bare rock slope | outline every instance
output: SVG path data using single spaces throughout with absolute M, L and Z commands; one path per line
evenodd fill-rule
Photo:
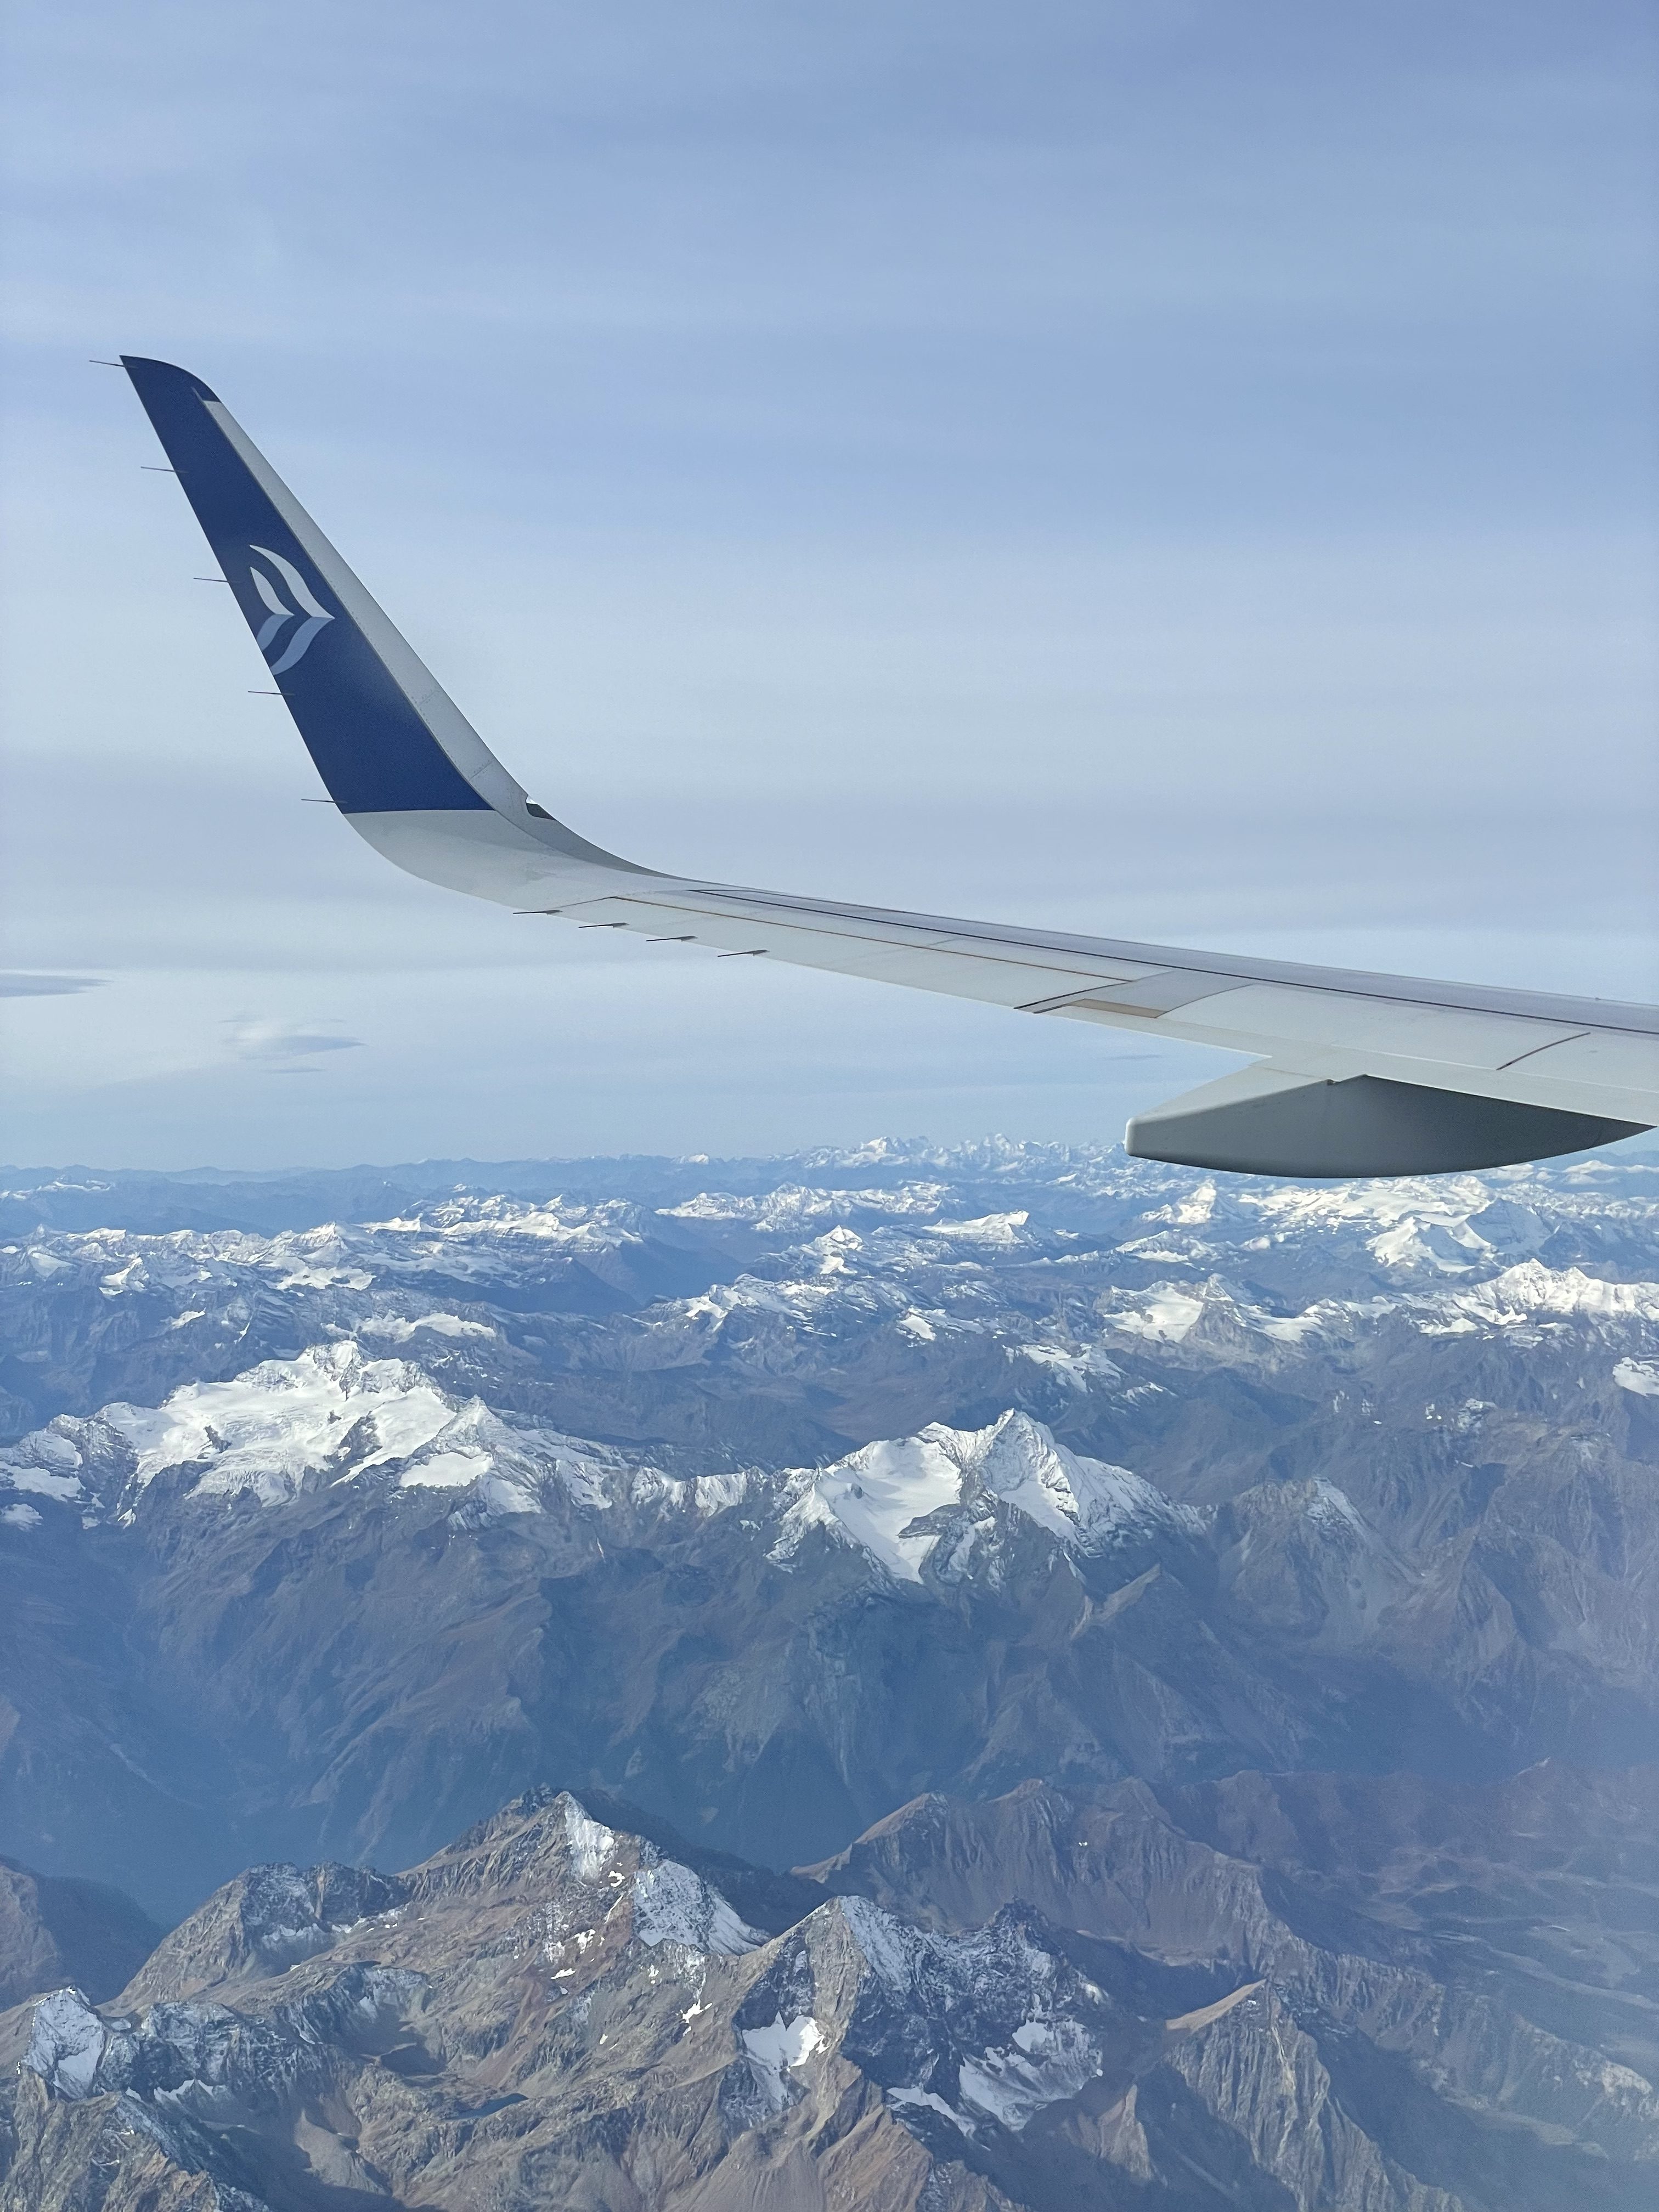
M 370 2206 L 580 2207 L 648 2212 L 1136 2208 L 1141 2212 L 1544 2212 L 1649 2206 L 1659 2169 L 1659 2096 L 1636 2067 L 1541 2024 L 1503 1976 L 1500 1944 L 1463 1972 L 1377 1902 L 1377 1866 L 1445 1836 L 1450 1805 L 1423 1808 L 1417 1834 L 1348 1855 L 1346 1942 L 1297 1930 L 1264 1869 L 1182 1828 L 1141 1783 L 1079 1800 L 1037 1784 L 986 1806 L 923 1799 L 793 1884 L 738 1868 L 769 1925 L 754 1925 L 687 1856 L 595 1818 L 568 1793 L 533 1792 L 398 1878 L 337 1868 L 261 1868 L 227 1887 L 164 1942 L 113 2006 L 65 1987 L 0 2019 L 0 2061 L 12 2078 L 0 2204 L 9 2211 L 366 2212 Z M 1581 1961 L 1578 2031 L 1607 2044 L 1652 2012 L 1653 1928 L 1626 1990 L 1595 1995 Z M 1279 1818 L 1285 1863 L 1294 1863 L 1295 1787 L 1257 1777 L 1200 1813 L 1214 1829 Z M 1531 1792 L 1557 1837 L 1515 1853 L 1545 1885 L 1560 1877 L 1566 1782 L 1546 1778 Z M 1603 1806 L 1580 1847 L 1617 1850 L 1640 1813 Z M 1490 1852 L 1506 1808 L 1463 1806 L 1462 1830 Z

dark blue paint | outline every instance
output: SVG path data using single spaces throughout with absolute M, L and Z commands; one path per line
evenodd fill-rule
M 270 616 L 252 580 L 252 546 L 269 549 L 295 564 L 319 605 L 333 616 L 294 666 L 274 678 L 331 795 L 344 812 L 487 808 L 488 804 L 459 772 L 357 627 L 340 605 L 204 404 L 217 397 L 198 379 L 170 363 L 122 356 L 125 368 L 255 637 Z M 267 659 L 278 662 L 298 627 L 290 622 L 270 645 Z M 289 587 L 279 586 L 284 602 L 292 602 Z

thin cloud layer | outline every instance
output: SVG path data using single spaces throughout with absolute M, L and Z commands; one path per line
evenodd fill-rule
M 234 1057 L 279 1072 L 295 1072 L 322 1055 L 362 1048 L 363 1039 L 336 1032 L 312 1030 L 276 1019 L 245 1019 L 228 1025 L 228 1042 Z
M 102 987 L 105 980 L 102 976 L 43 974 L 13 970 L 0 970 L 0 998 L 29 998 L 72 995 Z

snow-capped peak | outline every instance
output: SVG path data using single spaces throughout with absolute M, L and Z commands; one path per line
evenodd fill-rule
M 641 1854 L 647 1860 L 633 1878 L 634 1935 L 649 1948 L 670 1942 L 701 1954 L 739 1955 L 759 1947 L 766 1938 L 745 1923 L 725 1898 L 689 1868 L 678 1862 L 657 1857 L 648 1844 Z
M 1127 1468 L 1075 1454 L 1057 1441 L 1046 1426 L 1020 1412 L 1010 1411 L 984 1431 L 975 1432 L 964 1470 L 988 1490 L 1061 1538 L 1097 1537 L 1132 1522 L 1167 1522 L 1177 1517 L 1177 1510 L 1162 1492 Z
M 934 1428 L 911 1438 L 869 1443 L 828 1468 L 795 1477 L 798 1494 L 787 1510 L 773 1556 L 781 1561 L 791 1558 L 811 1528 L 822 1527 L 848 1537 L 900 1581 L 920 1582 L 921 1566 L 938 1539 L 938 1530 L 914 1525 L 939 1509 L 961 1501 L 963 1471 L 943 1442 L 957 1432 Z
M 794 1491 L 773 1557 L 787 1562 L 812 1527 L 827 1528 L 854 1541 L 897 1580 L 915 1583 L 944 1530 L 930 1520 L 940 1510 L 991 1496 L 1067 1544 L 1091 1546 L 1133 1527 L 1185 1526 L 1192 1518 L 1152 1485 L 1127 1469 L 1082 1456 L 1059 1444 L 1043 1424 L 1012 1410 L 983 1429 L 971 1431 L 932 1423 L 913 1437 L 868 1444 L 828 1468 L 790 1478 Z
M 74 2101 L 89 2095 L 107 2039 L 105 2023 L 77 1987 L 65 1986 L 42 1997 L 34 2007 L 30 2039 L 23 2063 L 43 2079 L 58 2095 Z
M 159 1475 L 189 1469 L 191 1493 L 203 1498 L 251 1494 L 266 1506 L 282 1504 L 310 1479 L 346 1482 L 384 1471 L 401 1489 L 468 1489 L 493 1515 L 537 1511 L 554 1488 L 589 1510 L 604 1510 L 611 1456 L 552 1431 L 511 1424 L 477 1399 L 457 1400 L 407 1360 L 367 1358 L 354 1340 L 311 1346 L 292 1358 L 267 1360 L 230 1379 L 184 1385 L 153 1408 L 117 1401 L 87 1419 L 65 1415 L 0 1454 L 0 1486 L 87 1505 L 94 1503 L 94 1468 L 112 1478 L 125 1510 Z

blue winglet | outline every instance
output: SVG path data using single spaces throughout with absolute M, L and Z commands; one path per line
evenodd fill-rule
M 344 813 L 489 809 L 489 804 L 457 765 L 438 732 L 482 751 L 478 740 L 344 562 L 205 384 L 176 365 L 123 355 L 122 362 L 329 792 Z

